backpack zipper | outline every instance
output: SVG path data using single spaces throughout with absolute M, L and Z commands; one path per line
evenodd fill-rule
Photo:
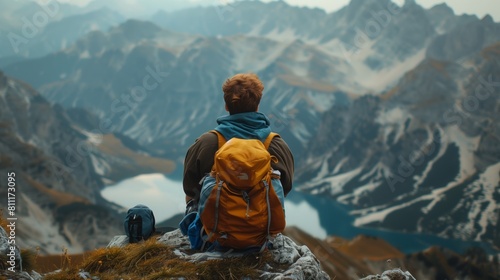
M 250 201 L 250 197 L 249 197 L 247 192 L 246 191 L 242 191 L 242 194 L 243 198 L 247 204 L 246 214 L 246 218 L 249 219 L 249 211 Z

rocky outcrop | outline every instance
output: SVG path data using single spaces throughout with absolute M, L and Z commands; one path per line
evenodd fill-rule
M 395 270 L 390 270 L 386 271 L 380 275 L 374 275 L 363 278 L 360 280 L 415 280 L 415 278 L 408 272 L 403 272 L 402 270 L 398 269 L 393 269 Z
M 440 34 L 448 32 L 454 29 L 459 26 L 466 24 L 470 22 L 473 22 L 478 20 L 477 16 L 473 15 L 463 14 L 459 16 L 455 15 L 454 11 L 445 3 L 440 4 L 436 5 L 427 11 L 427 15 L 429 19 L 438 33 Z
M 15 180 L 15 215 L 18 219 L 17 244 L 25 249 L 39 247 L 42 254 L 60 252 L 63 247 L 73 250 L 84 250 L 95 248 L 93 242 L 100 237 L 89 238 L 85 241 L 73 238 L 83 228 L 90 229 L 95 221 L 84 219 L 73 225 L 62 221 L 83 210 L 80 214 L 85 215 L 94 205 L 105 202 L 100 195 L 100 190 L 104 185 L 101 178 L 96 172 L 89 154 L 91 146 L 87 141 L 87 137 L 79 130 L 72 126 L 61 107 L 49 103 L 31 87 L 20 81 L 7 77 L 0 72 L 0 180 L 5 183 L 9 172 Z M 101 218 L 106 221 L 95 233 L 99 235 L 104 233 L 109 237 L 119 232 L 119 224 L 113 222 L 113 212 L 109 210 Z M 1 188 L 0 193 L 1 197 L 7 197 L 7 188 Z M 79 205 L 83 207 L 73 207 Z
M 500 274 L 497 257 L 492 260 L 480 249 L 470 249 L 464 256 L 439 247 L 433 247 L 421 252 L 405 255 L 381 239 L 368 236 L 359 236 L 351 240 L 332 236 L 324 240 L 317 239 L 294 227 L 288 227 L 283 234 L 274 240 L 272 249 L 260 254 L 210 253 L 190 250 L 190 245 L 187 237 L 183 236 L 178 229 L 136 244 L 129 244 L 127 236 L 123 235 L 115 236 L 109 243 L 107 248 L 101 248 L 87 254 L 82 258 L 72 258 L 70 263 L 59 269 L 61 255 L 51 266 L 52 270 L 43 268 L 49 264 L 46 260 L 42 266 L 35 265 L 35 270 L 45 273 L 41 275 L 28 268 L 23 268 L 31 273 L 22 270 L 18 266 L 13 273 L 0 266 L 0 275 L 18 279 L 36 280 L 41 279 L 117 279 L 125 275 L 132 278 L 157 279 L 161 274 L 164 279 L 213 279 L 213 273 L 221 273 L 217 279 L 313 279 L 359 279 L 370 280 L 461 279 L 496 280 Z M 3 249 L 7 241 L 5 231 L 0 228 L 0 257 L 8 253 Z M 17 256 L 16 263 L 21 263 Z
M 434 38 L 427 51 L 426 56 L 432 58 L 442 60 L 455 61 L 466 58 L 472 54 L 480 51 L 484 48 L 499 41 L 500 39 L 500 23 L 494 22 L 491 16 L 487 15 L 482 20 L 472 20 L 457 26 L 448 32 Z
M 331 278 L 322 269 L 318 260 L 308 247 L 303 245 L 298 245 L 288 237 L 284 235 L 278 235 L 273 241 L 271 252 L 273 264 L 269 264 L 268 270 L 260 271 L 260 275 L 259 279 L 272 279 L 276 280 L 287 279 L 308 279 L 325 280 Z M 168 245 L 173 247 L 175 253 L 179 258 L 196 263 L 209 260 L 220 260 L 230 258 L 240 257 L 243 255 L 236 253 L 228 253 L 209 252 L 193 253 L 190 249 L 190 244 L 187 236 L 183 236 L 179 229 L 166 233 L 158 238 L 158 242 Z M 128 237 L 121 235 L 113 238 L 107 247 L 122 247 L 128 245 Z
M 15 245 L 15 240 L 9 239 L 9 236 L 3 227 L 0 227 L 0 278 L 5 279 L 33 280 L 38 280 L 42 279 L 41 275 L 34 271 L 28 272 L 23 270 L 21 251 L 17 245 Z

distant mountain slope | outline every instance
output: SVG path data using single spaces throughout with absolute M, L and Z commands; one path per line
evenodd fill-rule
M 223 36 L 239 34 L 268 35 L 289 34 L 291 38 L 315 38 L 321 35 L 321 30 L 326 27 L 322 23 L 327 16 L 326 12 L 320 9 L 306 9 L 298 7 L 293 7 L 282 1 L 276 1 L 265 3 L 258 1 L 241 1 L 223 5 L 218 5 L 215 7 L 195 7 L 173 12 L 160 11 L 153 16 L 151 20 L 160 26 L 180 32 L 210 36 L 222 35 Z
M 17 77 L 21 77 L 38 88 L 50 100 L 69 108 L 77 106 L 89 109 L 99 117 L 110 119 L 114 132 L 119 132 L 155 150 L 180 157 L 197 135 L 215 126 L 215 118 L 224 113 L 220 88 L 226 78 L 239 71 L 251 71 L 259 73 L 266 83 L 267 101 L 263 102 L 262 109 L 284 122 L 295 113 L 293 131 L 282 131 L 291 136 L 296 148 L 304 144 L 312 133 L 304 121 L 317 120 L 320 112 L 326 110 L 335 99 L 335 93 L 346 87 L 360 87 L 352 80 L 342 81 L 348 74 L 337 76 L 338 87 L 333 87 L 333 82 L 328 79 L 332 73 L 350 68 L 348 64 L 327 54 L 315 47 L 299 41 L 288 43 L 275 41 L 264 38 L 249 38 L 245 36 L 234 36 L 222 38 L 204 37 L 175 33 L 146 22 L 130 20 L 106 33 L 97 31 L 89 34 L 66 51 L 53 54 L 48 56 L 11 65 L 6 68 L 6 72 Z M 311 104 L 317 104 L 313 112 L 307 107 Z M 49 63 L 54 66 L 48 69 L 44 66 Z M 265 51 L 256 53 L 257 47 Z
M 0 144 L 1 166 L 1 180 L 6 181 L 7 172 L 15 172 L 17 185 L 16 194 L 18 225 L 18 245 L 24 248 L 40 247 L 43 253 L 59 253 L 63 247 L 78 251 L 104 245 L 108 237 L 119 232 L 119 226 L 113 213 L 98 204 L 103 202 L 98 191 L 103 184 L 88 157 L 82 158 L 69 168 L 65 163 L 69 155 L 68 150 L 75 150 L 85 143 L 85 136 L 71 127 L 60 106 L 53 107 L 31 88 L 25 84 L 8 78 L 0 74 L 0 107 L 2 128 Z M 94 237 L 75 238 L 83 227 L 95 232 Z M 7 189 L 3 188 L 0 192 L 5 198 Z M 69 223 L 75 219 L 81 223 Z
M 171 172 L 174 167 L 171 161 L 153 158 L 145 154 L 141 154 L 124 147 L 121 141 L 111 134 L 101 135 L 102 139 L 92 138 L 92 134 L 75 125 L 61 106 L 48 103 L 45 99 L 27 84 L 5 76 L 0 71 L 0 179 L 7 183 L 7 173 L 15 172 L 16 183 L 16 215 L 18 219 L 17 244 L 24 248 L 40 248 L 42 254 L 51 253 L 60 253 L 63 247 L 68 249 L 71 253 L 77 253 L 106 245 L 110 237 L 122 232 L 121 218 L 117 211 L 119 208 L 104 200 L 99 192 L 104 185 L 103 180 L 120 180 L 132 174 Z M 0 194 L 7 198 L 7 188 L 2 188 Z
M 335 106 L 324 115 L 316 141 L 312 143 L 307 159 L 298 177 L 303 188 L 315 193 L 326 193 L 353 207 L 352 214 L 358 217 L 355 222 L 357 226 L 372 226 L 412 232 L 436 233 L 442 236 L 489 242 L 498 247 L 500 218 L 500 128 L 500 101 L 498 93 L 500 77 L 499 44 L 495 44 L 472 56 L 462 65 L 429 59 L 405 75 L 393 89 L 378 97 L 368 96 L 357 99 L 347 106 Z
M 106 31 L 112 26 L 119 24 L 125 20 L 123 16 L 116 12 L 105 8 L 97 10 L 87 11 L 78 9 L 74 6 L 60 3 L 56 1 L 52 1 L 44 5 L 39 5 L 34 2 L 29 2 L 24 5 L 18 4 L 20 9 L 14 10 L 15 4 L 11 6 L 7 10 L 14 9 L 13 14 L 6 15 L 0 22 L 4 24 L 0 29 L 0 33 L 4 39 L 0 43 L 0 66 L 4 66 L 9 64 L 29 58 L 34 58 L 44 56 L 51 53 L 59 51 L 73 44 L 76 40 L 90 31 L 95 30 L 99 30 Z M 17 17 L 12 15 L 17 13 Z M 21 17 L 22 21 L 18 20 Z
M 466 15 L 456 16 L 453 11 L 446 3 L 442 3 L 435 6 L 430 9 L 426 12 L 428 17 L 433 25 L 437 33 L 441 34 L 446 33 L 462 25 L 472 22 L 477 21 L 477 17 L 473 15 Z
M 472 53 L 480 52 L 485 47 L 500 41 L 500 24 L 494 22 L 490 16 L 486 16 L 481 21 L 468 21 L 457 26 L 448 32 L 437 37 L 429 47 L 427 51 L 427 57 L 449 61 L 455 61 L 466 58 Z
M 306 245 L 315 255 L 320 262 L 323 269 L 330 275 L 331 279 L 360 279 L 375 274 L 382 274 L 385 270 L 401 269 L 410 273 L 417 279 L 496 279 L 500 274 L 498 267 L 498 260 L 488 260 L 486 255 L 482 250 L 470 249 L 463 255 L 438 247 L 431 247 L 421 252 L 405 255 L 384 240 L 374 237 L 361 235 L 349 240 L 333 236 L 327 237 L 324 241 L 314 238 L 298 228 L 288 226 L 284 232 L 298 244 Z M 374 276 L 367 279 L 381 279 Z
M 425 47 L 434 35 L 435 31 L 423 8 L 411 1 L 407 1 L 401 8 L 389 0 L 369 0 L 367 1 L 352 1 L 345 7 L 336 12 L 328 14 L 320 9 L 313 9 L 291 6 L 282 1 L 276 1 L 265 3 L 258 1 L 242 1 L 218 7 L 198 7 L 170 13 L 164 12 L 159 12 L 152 17 L 152 21 L 165 28 L 177 31 L 208 36 L 224 36 L 240 34 L 263 37 L 275 40 L 288 42 L 299 39 L 309 43 L 319 43 L 333 55 L 339 55 L 350 60 L 359 60 L 373 70 L 379 70 L 398 63 L 414 56 Z M 414 22 L 421 23 L 415 26 Z

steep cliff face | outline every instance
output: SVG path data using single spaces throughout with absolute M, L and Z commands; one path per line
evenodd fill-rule
M 446 33 L 458 27 L 471 22 L 477 21 L 477 17 L 473 15 L 464 14 L 459 16 L 455 15 L 454 11 L 445 3 L 437 5 L 426 11 L 428 17 L 435 29 L 438 34 Z
M 0 98 L 2 130 L 2 168 L 7 169 L 18 170 L 26 174 L 18 174 L 20 181 L 20 186 L 29 184 L 29 179 L 35 179 L 47 189 L 63 193 L 70 193 L 91 203 L 95 203 L 98 199 L 99 188 L 103 186 L 101 179 L 95 174 L 94 167 L 88 159 L 83 158 L 79 161 L 72 157 L 77 150 L 88 149 L 86 142 L 87 137 L 72 127 L 62 108 L 57 105 L 53 106 L 31 87 L 19 81 L 7 77 L 1 74 L 0 79 Z M 74 167 L 66 168 L 66 161 Z
M 115 214 L 104 206 L 99 215 L 93 215 L 98 203 L 103 203 L 99 192 L 104 183 L 96 172 L 89 156 L 80 156 L 77 152 L 89 147 L 85 136 L 71 125 L 62 108 L 49 103 L 28 85 L 0 74 L 0 122 L 2 126 L 1 132 L 0 149 L 1 158 L 0 162 L 1 180 L 6 181 L 7 172 L 14 172 L 16 180 L 16 209 L 15 214 L 18 218 L 18 245 L 23 248 L 32 248 L 39 246 L 42 253 L 58 253 L 63 247 L 79 250 L 91 249 L 104 241 L 99 238 L 118 232 Z M 95 238 L 88 237 L 78 239 L 74 237 L 83 227 L 96 232 Z M 65 219 L 73 219 L 79 215 L 78 223 L 64 223 Z M 2 196 L 7 197 L 6 189 L 1 189 Z
M 15 174 L 16 185 L 15 214 L 18 219 L 18 245 L 24 249 L 39 247 L 42 254 L 57 253 L 66 248 L 75 253 L 104 246 L 110 237 L 122 231 L 121 217 L 117 210 L 121 208 L 112 205 L 101 197 L 100 192 L 104 184 L 103 180 L 109 183 L 123 178 L 127 175 L 154 172 L 170 173 L 175 167 L 171 161 L 152 157 L 144 153 L 140 153 L 130 144 L 126 146 L 123 141 L 113 135 L 99 135 L 76 125 L 61 106 L 51 104 L 32 88 L 24 83 L 6 76 L 0 72 L 0 159 L 1 181 L 7 182 L 8 173 Z M 2 196 L 7 198 L 7 188 L 3 188 L 0 192 Z M 87 115 L 85 119 L 93 119 Z
M 455 61 L 466 58 L 472 54 L 480 51 L 484 48 L 499 41 L 500 39 L 500 24 L 493 21 L 492 16 L 486 16 L 480 20 L 470 21 L 458 25 L 448 32 L 437 36 L 427 50 L 427 57 L 448 61 Z
M 462 64 L 427 59 L 413 70 L 407 73 L 393 89 L 377 97 L 364 97 L 354 100 L 349 105 L 335 106 L 324 115 L 316 141 L 311 145 L 305 165 L 298 177 L 304 188 L 315 193 L 326 193 L 353 207 L 353 214 L 358 217 L 355 223 L 360 226 L 380 226 L 404 231 L 434 233 L 449 237 L 487 241 L 498 246 L 498 220 L 500 208 L 498 149 L 500 136 L 498 128 L 500 101 L 498 97 L 499 82 L 498 43 L 469 56 Z

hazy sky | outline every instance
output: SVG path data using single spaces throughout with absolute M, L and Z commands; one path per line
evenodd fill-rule
M 446 1 L 438 0 L 416 0 L 417 3 L 426 8 L 428 8 L 440 3 L 445 2 L 451 7 L 453 8 L 456 14 L 475 14 L 482 18 L 486 14 L 490 14 L 497 22 L 500 21 L 500 0 L 444 0 Z M 314 7 L 319 7 L 324 9 L 328 12 L 335 11 L 348 4 L 351 0 L 284 0 L 292 5 Z M 215 5 L 219 5 L 233 2 L 233 0 L 184 0 L 187 2 L 198 4 L 207 5 L 211 4 Z M 62 2 L 69 2 L 82 5 L 91 1 L 89 0 L 58 0 Z M 140 3 L 142 0 L 122 0 L 123 5 Z M 159 6 L 165 6 L 171 0 L 157 0 L 160 2 Z M 401 6 L 404 0 L 393 0 L 393 1 Z M 263 0 L 267 2 L 274 0 Z
M 456 14 L 475 14 L 482 18 L 486 14 L 490 14 L 496 21 L 500 21 L 500 0 L 445 0 L 447 1 L 439 0 L 415 0 L 418 4 L 426 8 L 429 8 L 437 4 L 444 2 L 454 10 Z M 348 4 L 351 0 L 284 0 L 293 5 L 315 7 L 320 7 L 328 11 L 328 12 L 337 10 Z M 405 0 L 393 0 L 396 4 L 402 5 Z

